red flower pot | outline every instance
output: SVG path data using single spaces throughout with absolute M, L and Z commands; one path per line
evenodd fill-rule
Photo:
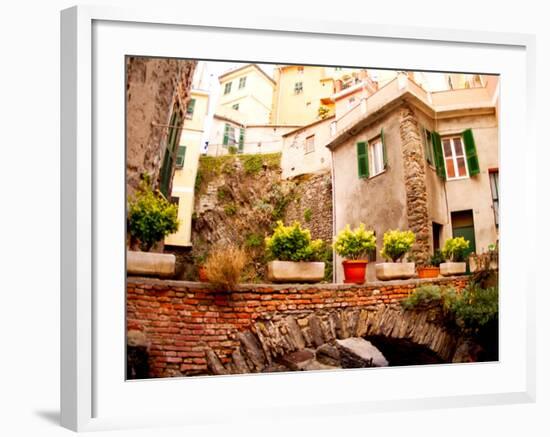
M 202 282 L 208 282 L 207 271 L 205 267 L 204 266 L 200 266 L 198 269 L 199 276 L 199 280 Z
M 363 284 L 365 281 L 366 270 L 368 262 L 367 260 L 344 260 L 342 262 L 344 273 L 345 278 L 344 283 L 348 283 Z
M 440 272 L 440 268 L 438 267 L 419 267 L 418 270 L 418 277 L 421 278 L 436 278 L 438 277 Z

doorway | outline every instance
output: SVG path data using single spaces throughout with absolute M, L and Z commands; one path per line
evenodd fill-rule
M 473 210 L 464 210 L 462 211 L 451 212 L 451 216 L 452 232 L 453 238 L 458 237 L 464 237 L 464 239 L 470 242 L 469 248 L 465 253 L 466 257 L 471 253 L 476 252 L 475 231 L 473 215 Z

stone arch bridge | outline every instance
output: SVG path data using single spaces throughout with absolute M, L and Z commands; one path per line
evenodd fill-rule
M 148 352 L 149 377 L 158 377 L 209 374 L 250 373 L 294 369 L 299 370 L 330 368 L 335 352 L 331 345 L 349 342 L 356 338 L 383 337 L 391 339 L 401 339 L 426 348 L 438 356 L 442 362 L 451 362 L 460 340 L 442 324 L 438 312 L 433 310 L 403 311 L 399 302 L 419 286 L 431 284 L 452 286 L 459 290 L 465 287 L 468 279 L 463 276 L 438 279 L 376 282 L 359 286 L 344 284 L 286 285 L 242 285 L 238 291 L 228 293 L 216 292 L 208 284 L 129 277 L 127 283 L 127 324 L 129 345 L 146 348 Z M 311 363 L 312 354 L 319 358 L 312 367 L 300 367 L 300 362 Z M 282 359 L 287 369 L 280 369 Z

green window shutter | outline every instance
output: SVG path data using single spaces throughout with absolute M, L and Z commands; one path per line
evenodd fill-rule
M 470 176 L 476 175 L 480 173 L 480 170 L 476 147 L 472 131 L 471 129 L 467 129 L 462 133 L 462 137 L 464 142 L 465 149 L 468 166 Z
M 358 172 L 358 176 L 361 178 L 369 178 L 368 161 L 368 153 L 367 146 L 366 142 L 358 142 L 356 146 L 357 148 Z
M 445 164 L 443 154 L 440 135 L 436 132 L 431 132 L 431 136 L 433 148 L 436 172 L 439 177 L 443 179 L 447 179 L 446 178 Z
M 178 150 L 176 160 L 176 167 L 181 168 L 184 166 L 186 150 L 186 146 L 181 146 L 181 144 L 178 148 Z
M 430 149 L 430 145 L 431 141 L 427 141 L 429 136 L 431 140 L 431 132 L 426 129 L 423 127 L 421 127 L 421 131 L 422 141 L 424 148 L 425 158 L 428 163 L 432 165 L 434 165 L 433 158 L 433 147 L 431 151 Z
M 240 128 L 239 143 L 239 152 L 242 152 L 244 148 L 244 138 L 245 130 L 244 128 Z
M 227 146 L 229 141 L 229 133 L 230 125 L 226 123 L 224 128 L 223 145 Z
M 381 139 L 383 155 L 383 165 L 385 170 L 387 167 L 387 153 L 386 146 L 384 138 L 384 133 L 382 128 L 381 131 Z
M 192 116 L 194 112 L 194 108 L 195 106 L 196 100 L 192 98 L 189 102 L 187 108 L 187 115 Z

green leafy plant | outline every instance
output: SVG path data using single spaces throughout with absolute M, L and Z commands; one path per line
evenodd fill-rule
M 145 179 L 141 184 L 133 199 L 129 202 L 128 211 L 128 231 L 131 236 L 138 240 L 141 250 L 148 251 L 158 242 L 168 235 L 177 231 L 179 223 L 177 216 L 177 205 L 169 203 L 162 195 L 154 193 L 147 179 Z
M 306 208 L 304 212 L 304 218 L 305 222 L 310 222 L 312 218 L 312 210 L 310 208 Z
M 344 229 L 340 231 L 335 239 L 333 246 L 337 253 L 346 259 L 353 260 L 363 259 L 367 257 L 370 252 L 376 249 L 376 238 L 372 230 L 366 230 L 365 225 L 362 222 L 358 227 L 353 230 L 347 224 Z
M 322 119 L 324 119 L 329 115 L 330 111 L 330 110 L 327 106 L 321 105 L 320 105 L 318 109 L 318 117 Z
M 417 288 L 405 299 L 400 304 L 406 309 L 412 309 L 436 303 L 443 303 L 445 297 L 449 297 L 452 299 L 455 291 L 449 288 L 445 288 L 435 285 L 426 285 Z
M 224 206 L 224 211 L 226 215 L 231 216 L 235 215 L 237 211 L 237 206 L 233 203 L 229 203 Z
M 284 261 L 315 261 L 321 259 L 324 243 L 321 239 L 312 240 L 309 229 L 302 229 L 299 222 L 295 222 L 290 226 L 284 226 L 283 221 L 278 221 L 272 236 L 265 239 L 266 252 L 268 259 Z
M 380 253 L 384 258 L 393 262 L 396 262 L 402 259 L 405 254 L 410 250 L 414 243 L 416 238 L 414 233 L 410 231 L 388 230 L 383 237 L 383 247 Z
M 234 155 L 237 154 L 238 150 L 238 148 L 236 146 L 232 145 L 231 144 L 228 148 L 228 152 L 230 155 Z
M 438 248 L 431 257 L 428 264 L 430 266 L 439 267 L 439 265 L 445 261 L 445 260 L 442 253 Z
M 456 238 L 451 238 L 445 241 L 444 247 L 442 253 L 446 260 L 453 262 L 459 262 L 464 261 L 465 257 L 465 253 L 469 246 L 470 242 L 462 237 L 454 237 Z
M 245 240 L 245 246 L 249 248 L 254 248 L 262 246 L 264 240 L 262 236 L 260 234 L 252 233 L 248 234 Z
M 263 160 L 261 155 L 256 154 L 254 155 L 249 155 L 242 157 L 244 169 L 247 174 L 257 174 L 263 167 Z

